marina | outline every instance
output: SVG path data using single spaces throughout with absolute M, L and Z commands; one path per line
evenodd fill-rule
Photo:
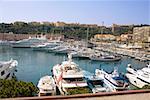
M 55 0 L 57 1 L 49 0 L 25 0 L 21 1 L 7 0 L 2 0 L 0 3 L 0 14 L 1 18 L 0 23 L 0 99 L 17 100 L 42 100 L 48 99 L 61 100 L 59 99 L 79 100 L 150 100 L 150 33 L 149 12 L 150 0 L 128 0 L 125 2 L 121 0 L 66 0 Z
M 33 82 L 36 86 L 40 78 L 46 75 L 52 75 L 51 71 L 54 65 L 58 64 L 67 59 L 67 56 L 65 55 L 56 55 L 55 53 L 51 53 L 38 51 L 34 51 L 30 48 L 12 48 L 8 46 L 0 46 L 0 59 L 1 61 L 10 59 L 12 58 L 18 61 L 16 76 L 18 80 L 24 80 L 22 81 Z M 145 62 L 141 62 L 135 59 L 125 56 L 123 56 L 121 60 L 116 62 L 106 62 L 92 61 L 88 59 L 74 59 L 72 60 L 80 65 L 83 70 L 89 71 L 91 73 L 95 73 L 95 69 L 99 69 L 101 68 L 108 72 L 112 72 L 115 66 L 116 68 L 117 66 L 119 74 L 120 73 L 126 73 L 126 70 L 127 64 L 131 64 L 135 66 L 135 67 L 133 68 L 138 69 L 143 67 L 147 65 L 146 64 Z

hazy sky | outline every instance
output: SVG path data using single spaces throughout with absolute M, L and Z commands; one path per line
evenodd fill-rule
M 121 24 L 150 24 L 150 0 L 0 0 L 0 22 L 6 22 L 8 23 L 18 21 L 24 21 L 28 22 L 33 21 L 47 21 L 51 22 L 62 21 L 71 23 L 72 22 L 76 23 L 76 22 L 80 23 L 91 24 L 97 24 L 101 25 L 103 20 L 105 25 L 111 25 L 112 23 Z

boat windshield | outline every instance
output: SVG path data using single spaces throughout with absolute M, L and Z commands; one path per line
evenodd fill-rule
M 99 86 L 103 86 L 104 82 L 101 80 L 90 80 L 89 82 L 94 86 L 101 85 Z
M 68 72 L 66 71 L 70 70 L 79 71 L 79 68 L 78 67 L 74 67 L 66 66 L 65 68 L 64 66 L 64 71 Z
M 71 82 L 84 82 L 85 80 L 81 77 L 82 78 L 78 77 L 80 78 L 63 78 L 63 80 L 70 83 Z

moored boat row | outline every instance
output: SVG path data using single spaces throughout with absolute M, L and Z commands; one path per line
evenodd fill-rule
M 147 66 L 141 69 L 137 70 L 132 68 L 130 64 L 129 64 L 127 68 L 125 69 L 127 70 L 126 77 L 129 79 L 130 83 L 139 88 L 141 88 L 146 85 L 150 85 L 150 64 L 147 64 Z
M 53 69 L 53 78 L 55 82 L 56 85 L 55 85 L 58 89 L 60 91 L 61 95 L 67 95 L 71 93 L 69 92 L 81 88 L 87 90 L 89 89 L 92 93 L 105 92 L 112 92 L 120 90 L 124 90 L 129 89 L 129 85 L 125 79 L 124 79 L 118 74 L 117 70 L 114 70 L 114 72 L 110 74 L 109 74 L 103 70 L 97 69 L 96 68 L 95 75 L 94 75 L 80 68 L 76 63 L 72 61 L 72 56 L 70 53 L 68 56 L 68 60 L 54 66 Z M 87 91 L 84 93 L 89 93 L 89 91 Z M 41 80 L 43 78 L 39 79 Z M 40 80 L 39 83 L 40 84 Z

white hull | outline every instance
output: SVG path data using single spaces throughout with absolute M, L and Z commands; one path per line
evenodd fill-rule
M 132 74 L 128 74 L 127 72 L 126 77 L 129 79 L 130 83 L 139 88 L 141 88 L 146 85 L 148 84 L 144 82 L 139 79 L 134 75 Z
M 136 70 L 132 68 L 131 67 L 130 63 L 126 69 L 127 70 L 126 77 L 129 79 L 130 83 L 137 87 L 141 88 L 146 85 L 150 85 L 150 66 L 148 63 L 147 67 L 141 68 L 143 69 Z
M 55 95 L 56 93 L 56 86 L 53 78 L 51 77 L 53 76 L 45 76 L 43 77 L 39 80 L 37 88 L 38 86 L 39 90 L 39 96 L 44 95 L 50 94 L 51 95 Z
M 44 43 L 47 41 L 45 37 L 39 37 L 41 38 L 35 37 L 31 38 L 30 36 L 28 39 L 24 39 L 19 41 L 17 41 L 13 43 L 12 44 L 11 46 L 15 48 L 30 48 L 36 45 Z
M 95 73 L 97 74 L 95 75 L 103 79 L 105 84 L 109 87 L 111 91 L 121 90 L 125 90 L 128 89 L 128 84 L 125 82 L 121 84 L 120 84 L 115 80 L 113 79 L 111 75 L 110 75 L 104 71 L 102 70 L 96 69 Z
M 90 57 L 91 60 L 100 61 L 117 61 L 121 60 L 121 57 L 109 58 L 97 57 Z
M 14 48 L 31 48 L 33 46 L 35 45 L 25 44 L 26 45 L 22 44 L 12 44 L 11 46 Z
M 54 79 L 57 86 L 62 95 L 67 95 L 68 93 L 68 91 L 67 90 L 71 88 L 71 89 L 75 89 L 77 87 L 86 87 L 88 86 L 86 80 L 85 82 L 84 77 L 83 70 L 80 69 L 76 63 L 72 62 L 72 58 L 71 55 L 68 56 L 69 60 L 67 61 L 65 61 L 60 64 L 55 65 L 53 68 Z

